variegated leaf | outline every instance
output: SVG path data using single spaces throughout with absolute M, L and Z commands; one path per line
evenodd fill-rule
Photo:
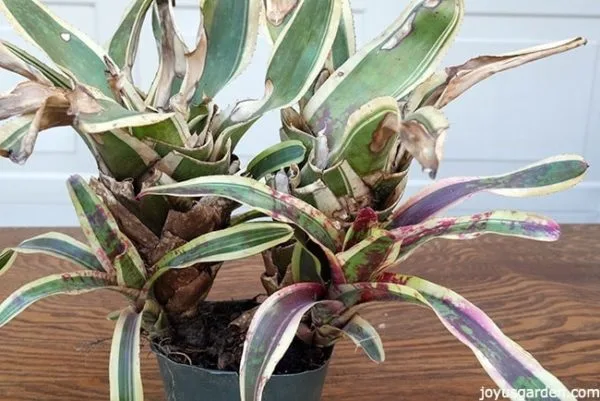
M 342 15 L 340 19 L 340 23 L 338 29 L 326 66 L 332 71 L 336 70 L 344 64 L 349 58 L 355 54 L 356 50 L 356 41 L 353 16 L 350 0 L 341 0 L 342 6 Z
M 388 228 L 396 228 L 420 223 L 459 202 L 467 199 L 477 193 L 485 191 L 505 196 L 515 197 L 539 196 L 557 192 L 567 189 L 582 181 L 588 165 L 580 156 L 572 155 L 562 155 L 546 159 L 517 171 L 503 175 L 486 177 L 470 177 L 452 178 L 441 180 L 410 198 L 394 212 Z
M 51 232 L 28 239 L 22 242 L 16 247 L 7 249 L 3 252 L 7 259 L 0 258 L 0 275 L 5 273 L 11 266 L 12 253 L 19 254 L 35 254 L 39 253 L 62 259 L 89 270 L 104 272 L 105 270 L 91 250 L 88 246 L 64 234 L 55 232 Z
M 343 250 L 347 250 L 363 240 L 367 238 L 372 229 L 378 225 L 378 217 L 375 211 L 369 207 L 360 210 L 349 229 L 347 230 L 344 242 Z
M 492 320 L 482 311 L 463 297 L 447 288 L 440 286 L 417 277 L 390 274 L 386 274 L 379 279 L 379 283 L 374 285 L 387 287 L 389 292 L 396 292 L 399 287 L 407 287 L 417 290 L 423 303 L 432 309 L 443 324 L 456 338 L 471 349 L 485 370 L 500 388 L 506 392 L 534 394 L 533 396 L 528 396 L 526 400 L 537 401 L 549 400 L 544 394 L 557 394 L 553 399 L 565 401 L 577 401 L 571 392 L 555 377 L 549 372 L 545 370 L 533 356 L 504 334 Z
M 34 70 L 39 72 L 42 76 L 55 86 L 63 88 L 70 88 L 71 84 L 68 78 L 61 73 L 48 66 L 44 63 L 24 50 L 6 41 L 0 41 L 1 44 L 4 49 L 3 51 L 8 51 L 12 53 L 14 57 L 18 58 L 23 63 L 29 66 L 29 69 L 33 68 Z
M 37 0 L 1 0 L 0 9 L 6 16 L 8 20 L 21 35 L 42 49 L 54 63 L 73 76 L 80 82 L 98 89 L 106 96 L 112 97 L 113 93 L 106 79 L 105 73 L 106 67 L 104 61 L 105 51 L 84 34 L 66 23 L 51 12 L 47 7 Z
M 135 297 L 138 291 L 119 287 L 114 279 L 109 275 L 105 273 L 94 271 L 86 271 L 82 272 L 66 273 L 52 275 L 36 280 L 25 285 L 13 293 L 0 304 L 0 327 L 3 326 L 28 307 L 37 301 L 50 296 L 61 294 L 72 295 L 76 295 L 100 289 L 107 289 L 121 292 L 129 297 Z
M 560 235 L 560 227 L 555 221 L 535 214 L 521 212 L 501 210 L 461 217 L 451 217 L 427 220 L 419 225 L 405 226 L 390 231 L 391 235 L 402 244 L 395 263 L 399 263 L 409 257 L 417 248 L 434 239 L 463 240 L 473 239 L 486 234 L 494 234 L 528 239 L 540 241 L 557 241 Z
M 295 335 L 303 315 L 325 295 L 325 289 L 321 284 L 313 283 L 299 283 L 284 288 L 273 294 L 259 307 L 254 316 L 247 333 L 240 365 L 240 383 L 241 401 L 261 401 L 263 391 L 277 364 L 287 350 Z
M 329 0 L 303 0 L 295 10 L 291 19 L 275 44 L 265 79 L 265 96 L 260 100 L 245 101 L 238 104 L 227 119 L 217 128 L 219 133 L 227 129 L 256 119 L 268 111 L 288 106 L 298 102 L 309 88 L 324 64 L 330 49 L 335 38 L 341 15 L 341 5 L 339 1 Z
M 360 177 L 364 177 L 367 182 L 377 180 L 369 179 L 369 175 L 383 171 L 388 162 L 388 157 L 394 144 L 399 130 L 401 117 L 396 100 L 391 97 L 375 98 L 362 106 L 349 117 L 340 146 L 330 152 L 328 165 L 332 166 L 345 159 Z
M 257 180 L 259 180 L 268 174 L 274 173 L 293 164 L 299 164 L 304 160 L 306 150 L 301 141 L 289 140 L 272 146 L 261 152 L 248 163 L 246 171 L 248 175 Z
M 354 112 L 373 98 L 388 96 L 402 98 L 411 91 L 434 71 L 440 59 L 453 41 L 456 35 L 464 14 L 464 0 L 418 0 L 411 3 L 405 13 L 372 42 L 360 50 L 345 63 L 323 84 L 303 110 L 303 116 L 314 132 L 323 132 L 328 138 L 332 151 L 337 150 L 341 145 L 344 129 L 349 118 Z
M 199 104 L 208 99 L 212 99 L 229 82 L 241 73 L 249 63 L 254 51 L 258 35 L 259 17 L 261 9 L 261 0 L 204 0 L 201 6 L 204 17 L 204 26 L 208 42 L 206 62 L 200 83 L 196 89 L 192 104 Z
M 297 225 L 317 242 L 330 249 L 340 249 L 342 240 L 339 224 L 329 218 L 321 212 L 306 203 L 286 194 L 275 191 L 265 185 L 248 178 L 233 176 L 209 176 L 190 180 L 180 183 L 150 188 L 141 191 L 140 196 L 153 195 L 166 195 L 184 197 L 219 196 L 234 200 L 262 212 L 276 220 Z
M 131 73 L 136 57 L 142 26 L 147 13 L 154 0 L 134 0 L 131 4 L 129 8 L 112 38 L 109 47 L 109 55 L 118 67 L 125 70 L 128 77 L 131 81 Z
M 359 346 L 373 362 L 382 363 L 385 361 L 385 353 L 382 341 L 376 329 L 367 321 L 359 315 L 357 313 L 342 329 L 343 333 L 355 343 L 358 348 Z
M 323 283 L 323 279 L 321 275 L 321 262 L 318 257 L 314 255 L 314 253 L 310 251 L 302 241 L 299 240 L 295 243 L 292 255 L 291 264 L 292 275 L 294 283 L 307 282 Z
M 111 348 L 109 369 L 110 389 L 110 397 L 111 401 L 143 401 L 144 397 L 142 383 L 140 363 L 140 334 L 142 323 L 143 314 L 134 310 L 133 308 L 129 307 L 121 311 L 115 326 Z
M 116 221 L 106 206 L 102 202 L 81 176 L 71 176 L 68 181 L 68 189 L 82 229 L 88 240 L 97 258 L 107 272 L 116 272 L 119 285 L 131 288 L 142 288 L 146 277 L 144 263 L 134 246 L 126 236 L 120 232 Z

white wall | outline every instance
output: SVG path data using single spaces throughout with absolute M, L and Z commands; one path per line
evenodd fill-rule
M 529 65 L 493 78 L 473 89 L 447 109 L 452 125 L 440 176 L 499 174 L 558 153 L 581 153 L 592 165 L 586 181 L 573 190 L 549 197 L 517 200 L 481 195 L 453 210 L 451 214 L 468 213 L 495 208 L 521 209 L 540 212 L 564 222 L 600 222 L 600 90 L 599 69 L 600 3 L 587 0 L 530 0 L 526 2 L 515 0 L 467 0 L 467 17 L 456 45 L 447 57 L 445 64 L 457 64 L 480 54 L 500 53 L 545 42 L 581 35 L 591 40 L 586 48 Z M 0 159 L 0 226 L 60 226 L 77 224 L 63 184 L 70 173 L 95 174 L 95 166 L 81 141 L 68 129 L 57 129 L 42 134 L 34 155 L 24 168 Z M 60 15 L 102 43 L 106 43 L 128 1 L 122 0 L 47 0 L 47 4 Z M 363 44 L 376 35 L 400 13 L 407 0 L 353 0 L 359 44 Z M 249 70 L 218 97 L 222 105 L 242 98 L 259 96 L 263 93 L 262 80 L 269 53 L 267 41 L 261 37 L 254 61 Z M 278 116 L 274 112 L 257 123 L 241 144 L 238 152 L 244 160 L 277 140 Z M 155 47 L 150 34 L 146 30 L 135 75 L 139 82 L 149 85 L 156 63 Z M 195 9 L 198 0 L 178 0 L 177 15 L 182 31 L 193 41 L 198 16 Z M 414 192 L 430 181 L 415 168 L 408 192 Z M 25 46 L 1 18 L 0 37 Z M 0 90 L 9 90 L 19 80 L 8 73 L 1 73 Z

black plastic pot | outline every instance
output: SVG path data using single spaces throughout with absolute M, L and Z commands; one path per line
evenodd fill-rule
M 162 376 L 168 401 L 240 401 L 239 388 L 239 375 L 235 372 L 216 371 L 174 362 L 161 353 L 153 349 L 158 359 L 160 371 Z M 321 368 L 297 374 L 283 375 L 275 375 L 268 381 L 263 397 L 263 401 L 320 401 L 328 366 L 328 361 Z

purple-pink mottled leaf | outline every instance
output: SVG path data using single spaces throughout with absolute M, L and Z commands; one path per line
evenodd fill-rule
M 376 227 L 378 223 L 378 217 L 376 212 L 371 208 L 367 207 L 359 211 L 355 219 L 346 234 L 343 250 L 346 250 L 350 248 L 366 238 L 372 228 Z
M 387 228 L 396 228 L 420 223 L 457 203 L 465 200 L 477 193 L 485 191 L 505 196 L 516 197 L 536 196 L 549 194 L 564 190 L 573 186 L 581 181 L 589 165 L 580 156 L 572 155 L 563 155 L 546 159 L 517 171 L 503 175 L 486 177 L 465 177 L 444 179 L 426 188 L 422 191 L 409 199 L 394 212 Z
M 241 401 L 261 401 L 265 385 L 270 378 L 277 364 L 286 352 L 294 337 L 304 314 L 320 300 L 326 293 L 325 287 L 316 283 L 299 283 L 284 288 L 273 294 L 259 307 L 254 316 L 247 333 L 241 361 L 240 376 L 240 385 Z
M 400 287 L 409 287 L 419 292 L 424 304 L 430 307 L 450 333 L 471 349 L 486 371 L 501 389 L 514 394 L 513 400 L 543 401 L 554 400 L 577 401 L 569 391 L 557 378 L 547 371 L 525 350 L 505 335 L 485 313 L 460 295 L 448 289 L 417 277 L 384 273 L 378 280 L 377 286 L 389 286 L 389 291 L 394 292 Z M 527 394 L 520 399 L 516 394 Z M 556 396 L 550 396 L 552 391 Z
M 410 226 L 401 227 L 390 231 L 394 238 L 402 243 L 401 248 L 395 261 L 396 264 L 408 258 L 417 248 L 434 239 L 465 240 L 473 239 L 486 234 L 493 234 L 523 238 L 541 241 L 556 241 L 560 235 L 560 227 L 555 221 L 535 214 L 513 211 L 492 211 L 469 216 L 432 219 L 427 220 L 423 223 Z

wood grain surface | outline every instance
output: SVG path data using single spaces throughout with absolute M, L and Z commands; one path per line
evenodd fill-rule
M 454 289 L 478 305 L 492 317 L 507 334 L 517 341 L 570 388 L 600 388 L 600 226 L 564 226 L 562 239 L 556 243 L 542 243 L 488 236 L 469 242 L 436 241 L 425 246 L 404 264 L 403 272 L 418 275 Z M 1 330 L 0 361 L 0 401 L 42 401 L 109 400 L 109 391 L 107 365 L 113 324 L 104 318 L 107 313 L 122 306 L 120 299 L 109 293 L 96 292 L 77 297 L 58 296 L 34 305 Z M 374 365 L 347 341 L 336 347 L 323 399 L 327 401 L 479 400 L 481 387 L 494 387 L 471 352 L 448 333 L 434 316 L 424 309 L 401 305 L 372 307 L 366 315 L 380 330 L 386 347 L 387 361 L 381 365 Z M 254 258 L 229 264 L 221 270 L 220 277 L 212 295 L 213 300 L 254 296 L 259 290 L 260 261 Z M 45 257 L 31 255 L 19 257 L 13 269 L 0 278 L 0 300 L 23 283 L 44 275 L 73 270 L 73 266 Z M 146 401 L 161 401 L 165 399 L 155 360 L 146 346 L 141 352 Z M 49 230 L 43 229 L 1 229 L 0 248 L 13 245 L 24 239 Z M 82 238 L 78 230 L 61 228 L 61 231 Z

